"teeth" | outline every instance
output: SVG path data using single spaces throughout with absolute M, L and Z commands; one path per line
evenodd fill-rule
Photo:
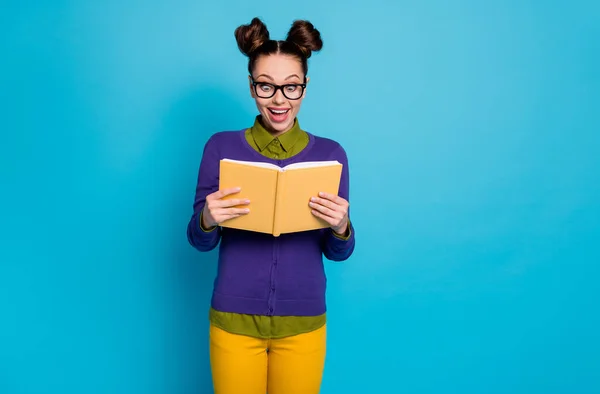
M 271 108 L 271 112 L 275 113 L 276 114 L 283 114 L 287 113 L 288 110 L 272 110 Z

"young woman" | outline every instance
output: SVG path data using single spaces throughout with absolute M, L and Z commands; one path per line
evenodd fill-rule
M 285 40 L 271 40 L 267 28 L 257 17 L 250 24 L 240 26 L 234 31 L 238 47 L 249 59 L 248 67 L 250 92 L 259 112 L 252 126 L 244 130 L 217 132 L 206 142 L 201 161 L 192 216 L 187 229 L 188 240 L 198 251 L 209 251 L 219 246 L 218 274 L 215 280 L 210 312 L 210 358 L 215 394 L 311 394 L 319 392 L 326 353 L 326 281 L 322 257 L 335 261 L 345 261 L 353 252 L 355 244 L 354 229 L 349 219 L 349 177 L 347 156 L 343 148 L 335 141 L 306 132 L 300 127 L 297 116 L 304 98 L 307 84 L 307 59 L 323 46 L 320 34 L 309 21 L 295 21 Z M 219 190 L 219 161 L 224 158 L 274 163 L 281 166 L 302 161 L 338 160 L 344 166 L 338 196 L 320 193 L 307 202 L 314 215 L 324 220 L 329 226 L 325 229 L 274 236 L 220 227 L 223 222 L 248 213 L 251 202 L 238 198 L 224 200 L 223 197 L 238 193 L 239 189 Z

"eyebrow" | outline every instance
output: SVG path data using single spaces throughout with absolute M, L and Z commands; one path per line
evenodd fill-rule
M 272 81 L 274 81 L 274 79 L 270 76 L 266 74 L 261 74 L 257 76 L 256 79 L 260 78 L 261 76 L 270 79 Z M 285 80 L 288 80 L 294 77 L 301 79 L 297 74 L 292 74 L 285 78 Z

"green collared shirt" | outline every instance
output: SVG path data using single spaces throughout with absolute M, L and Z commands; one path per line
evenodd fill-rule
M 211 323 L 231 333 L 269 339 L 280 338 L 313 331 L 323 326 L 326 322 L 326 315 L 312 316 L 272 316 L 252 315 L 223 312 L 210 308 L 209 317 Z M 285 159 L 296 155 L 306 147 L 309 141 L 308 134 L 300 128 L 298 121 L 296 120 L 292 129 L 276 138 L 263 127 L 260 120 L 260 116 L 257 116 L 253 126 L 247 130 L 245 134 L 248 144 L 266 157 L 277 159 Z
M 286 159 L 294 156 L 302 151 L 309 144 L 309 138 L 307 133 L 301 129 L 297 120 L 295 121 L 293 126 L 290 130 L 279 136 L 275 137 L 263 127 L 260 120 L 260 115 L 255 120 L 254 124 L 251 128 L 247 129 L 245 134 L 247 142 L 257 151 L 267 157 L 274 159 Z

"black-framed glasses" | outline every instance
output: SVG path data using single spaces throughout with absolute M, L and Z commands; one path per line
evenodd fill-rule
M 257 82 L 252 77 L 252 83 L 255 92 L 258 97 L 263 98 L 271 98 L 276 94 L 277 90 L 281 90 L 284 96 L 288 99 L 293 100 L 297 100 L 301 98 L 303 94 L 306 87 L 306 83 L 296 84 L 292 84 L 276 85 L 271 83 L 263 82 Z

